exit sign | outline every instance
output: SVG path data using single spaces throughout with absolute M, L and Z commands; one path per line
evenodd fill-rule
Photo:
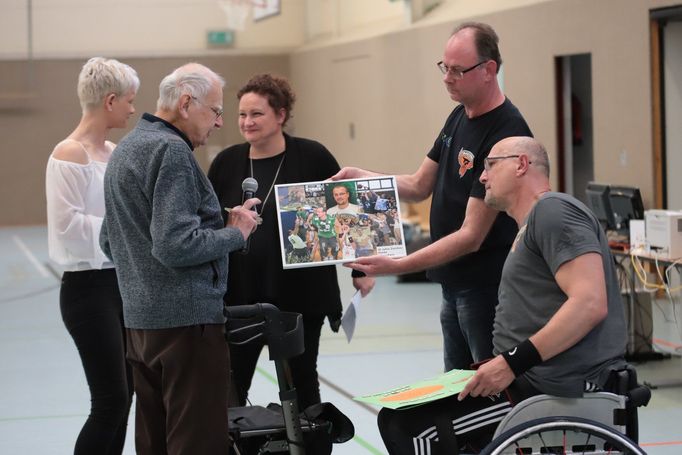
M 224 30 L 211 30 L 207 31 L 207 43 L 209 47 L 231 47 L 234 43 L 234 31 L 226 29 Z

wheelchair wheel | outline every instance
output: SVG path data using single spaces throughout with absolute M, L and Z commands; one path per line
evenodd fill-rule
M 501 434 L 482 450 L 481 455 L 496 455 L 509 454 L 520 455 L 543 454 L 559 454 L 563 455 L 576 454 L 596 455 L 605 454 L 645 455 L 644 451 L 635 443 L 626 436 L 611 428 L 598 422 L 576 417 L 546 417 L 532 420 L 519 425 Z

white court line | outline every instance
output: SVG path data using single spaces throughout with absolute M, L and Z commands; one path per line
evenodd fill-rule
M 44 278 L 48 278 L 51 276 L 48 270 L 41 263 L 20 238 L 16 234 L 12 237 L 14 241 L 19 248 L 33 265 L 36 269 Z

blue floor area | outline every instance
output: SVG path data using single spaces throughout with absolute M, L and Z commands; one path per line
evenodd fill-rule
M 74 441 L 88 413 L 89 399 L 85 380 L 76 349 L 61 320 L 58 307 L 59 269 L 48 261 L 45 227 L 0 228 L 0 399 L 0 454 L 72 454 Z M 363 406 L 349 398 L 390 388 L 440 373 L 442 366 L 442 351 L 438 317 L 440 301 L 439 286 L 427 283 L 397 283 L 394 277 L 378 279 L 375 291 L 361 303 L 355 337 L 349 344 L 343 335 L 324 328 L 320 347 L 319 370 L 323 400 L 332 402 L 355 422 L 356 437 L 347 443 L 335 446 L 334 454 L 386 454 L 376 426 L 376 409 Z M 682 454 L 682 387 L 677 386 L 654 389 L 651 404 L 640 411 L 640 440 L 646 451 L 654 455 Z M 682 380 L 682 361 L 678 356 L 667 360 L 646 362 L 638 365 L 640 379 L 657 385 Z M 264 404 L 278 400 L 274 369 L 265 352 L 260 360 L 250 397 L 253 403 Z M 353 291 L 349 269 L 338 267 L 344 301 L 349 301 Z M 134 414 L 132 412 L 125 454 L 135 454 L 132 433 Z

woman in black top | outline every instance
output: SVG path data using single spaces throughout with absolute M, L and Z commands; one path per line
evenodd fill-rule
M 290 360 L 294 385 L 296 386 L 301 410 L 320 401 L 319 385 L 316 366 L 321 329 L 325 316 L 329 318 L 332 328 L 337 331 L 342 310 L 335 266 L 328 266 L 283 270 L 281 258 L 274 185 L 292 183 L 325 180 L 339 171 L 339 164 L 323 145 L 315 141 L 288 136 L 282 129 L 290 118 L 295 96 L 289 84 L 285 79 L 267 74 L 253 76 L 237 93 L 239 101 L 239 129 L 246 142 L 224 149 L 213 162 L 207 174 L 223 207 L 231 207 L 241 203 L 243 194 L 241 183 L 246 177 L 253 177 L 259 182 L 256 195 L 263 203 L 256 208 L 264 221 L 251 236 L 248 254 L 234 253 L 230 256 L 227 293 L 225 299 L 227 305 L 241 305 L 262 302 L 271 303 L 284 310 L 303 314 L 305 353 Z M 234 389 L 238 400 L 234 405 L 244 406 L 262 345 L 255 342 L 241 346 L 230 345 Z M 374 279 L 353 273 L 353 285 L 365 296 L 374 285 Z

